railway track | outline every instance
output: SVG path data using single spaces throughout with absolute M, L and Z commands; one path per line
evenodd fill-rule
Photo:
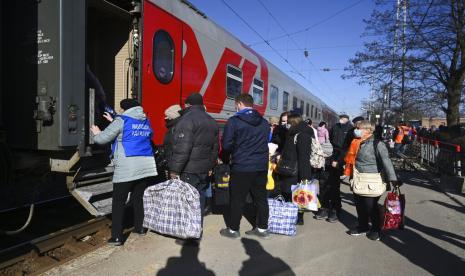
M 79 224 L 54 232 L 38 238 L 9 247 L 0 251 L 0 275 L 36 275 L 90 252 L 106 244 L 106 240 L 109 238 L 111 221 L 104 217 L 89 220 Z

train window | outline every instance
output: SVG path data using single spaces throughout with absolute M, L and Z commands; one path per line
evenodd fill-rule
M 278 106 L 278 88 L 272 85 L 271 87 L 270 96 L 270 108 L 274 110 L 277 110 Z
M 309 117 L 309 111 L 310 107 L 309 103 L 306 103 L 306 112 L 305 110 L 306 117 Z
M 314 107 L 312 104 L 311 109 L 311 117 L 314 117 Z
M 254 104 L 259 105 L 263 105 L 263 81 L 262 81 L 258 79 L 254 79 L 253 82 L 253 94 Z
M 285 91 L 283 91 L 283 111 L 288 111 L 289 107 L 289 93 Z
M 161 30 L 156 32 L 153 39 L 153 70 L 156 77 L 161 83 L 165 84 L 169 83 L 172 79 L 174 74 L 174 44 L 172 39 L 166 31 Z
M 242 93 L 242 71 L 239 69 L 231 65 L 227 65 L 227 81 L 226 85 L 227 85 L 226 89 L 226 93 L 228 98 L 234 98 Z
M 304 108 L 304 102 L 302 99 L 300 102 L 300 108 L 303 116 Z
M 293 110 L 297 109 L 298 99 L 295 97 L 293 97 L 293 107 L 292 105 Z

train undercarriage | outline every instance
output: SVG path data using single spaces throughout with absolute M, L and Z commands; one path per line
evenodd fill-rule
M 121 99 L 130 97 L 139 98 L 139 31 L 140 3 L 136 1 L 114 0 L 96 0 L 78 1 L 56 0 L 43 1 L 29 0 L 0 1 L 1 40 L 0 97 L 0 213 L 37 203 L 72 195 L 93 215 L 99 216 L 111 213 L 112 171 L 108 146 L 94 145 L 88 130 L 93 123 L 103 128 L 107 125 L 102 116 L 104 107 L 116 107 Z

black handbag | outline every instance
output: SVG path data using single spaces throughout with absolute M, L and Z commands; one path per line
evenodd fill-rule
M 281 158 L 278 163 L 276 169 L 276 173 L 283 176 L 289 176 L 289 177 L 293 176 L 297 176 L 297 162 L 295 161 L 285 159 Z

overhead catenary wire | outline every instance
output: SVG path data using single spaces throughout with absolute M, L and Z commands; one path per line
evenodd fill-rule
M 253 43 L 249 44 L 249 46 L 253 46 L 265 43 L 269 43 L 271 41 L 281 39 L 287 36 L 292 36 L 309 31 L 311 29 L 328 21 L 340 14 L 356 6 L 365 1 L 366 0 L 358 0 L 350 5 L 345 7 L 344 8 L 317 22 L 303 29 L 299 30 L 289 33 L 271 38 L 267 40 Z
M 276 23 L 289 39 L 298 48 L 300 48 L 300 45 L 296 42 L 294 38 L 290 36 L 288 32 L 279 21 L 261 0 L 257 0 L 261 6 L 265 9 L 270 16 Z M 323 93 L 322 89 L 320 89 L 314 84 L 316 83 L 311 82 L 305 77 L 303 75 L 300 71 L 295 72 L 301 75 L 305 79 L 312 85 L 316 87 L 320 90 L 322 98 L 323 97 L 324 97 L 335 106 L 339 106 L 336 103 L 331 100 Z M 331 92 L 333 90 L 322 76 L 317 72 L 318 76 Z M 311 66 L 313 66 L 315 70 L 317 70 L 316 66 L 308 59 L 307 59 Z M 345 102 L 346 101 L 342 100 L 342 105 L 345 106 Z
M 250 29 L 261 39 L 282 59 L 294 70 L 297 72 L 298 72 L 297 68 L 293 65 L 278 51 L 257 31 L 242 17 L 224 0 L 222 0 L 223 4 L 232 12 Z M 305 77 L 302 73 L 298 73 L 301 77 L 305 78 Z

